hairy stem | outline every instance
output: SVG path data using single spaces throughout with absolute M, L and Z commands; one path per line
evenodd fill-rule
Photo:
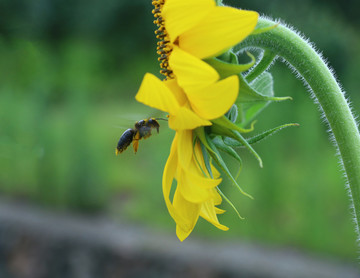
M 282 57 L 294 67 L 298 73 L 302 76 L 313 92 L 319 103 L 327 119 L 337 145 L 349 186 L 349 191 L 353 204 L 354 213 L 357 232 L 359 232 L 360 214 L 360 137 L 356 122 L 351 112 L 349 105 L 344 96 L 339 85 L 333 75 L 331 71 L 318 53 L 314 50 L 310 44 L 294 31 L 279 23 L 279 26 L 268 32 L 250 36 L 241 44 L 241 48 L 254 47 L 260 48 L 266 51 L 270 51 L 278 56 Z M 260 28 L 271 26 L 276 23 L 267 19 L 259 19 L 258 26 Z

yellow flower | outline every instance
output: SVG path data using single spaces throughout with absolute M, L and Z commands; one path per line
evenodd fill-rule
M 175 130 L 194 129 L 197 127 L 211 125 L 210 120 L 218 118 L 225 114 L 230 108 L 237 98 L 239 86 L 239 81 L 237 76 L 231 76 L 225 79 L 218 81 L 219 77 L 218 73 L 210 66 L 206 63 L 187 53 L 178 48 L 174 48 L 173 52 L 170 59 L 170 63 L 177 74 L 175 78 L 162 81 L 153 75 L 148 73 L 145 76 L 138 92 L 136 96 L 136 100 L 156 109 L 169 113 L 169 127 Z
M 212 173 L 214 178 L 211 178 L 206 168 L 200 145 L 198 141 L 193 147 L 193 137 L 192 130 L 184 130 L 182 131 L 177 131 L 173 141 L 169 157 L 164 170 L 163 179 L 163 192 L 166 204 L 170 214 L 176 222 L 176 233 L 181 242 L 191 233 L 199 217 L 200 216 L 211 223 L 218 228 L 225 231 L 229 228 L 220 224 L 217 218 L 217 214 L 225 212 L 215 206 L 221 204 L 222 199 L 215 188 L 221 181 L 219 172 L 212 166 Z M 170 195 L 172 184 L 175 177 L 177 181 L 177 186 L 173 197 L 173 201 L 170 200 Z
M 241 41 L 249 35 L 254 29 L 256 25 L 258 17 L 258 13 L 251 11 L 246 11 L 228 7 L 217 7 L 214 0 L 155 0 L 151 3 L 156 7 L 153 11 L 156 20 L 153 22 L 158 25 L 158 29 L 156 33 L 159 40 L 158 47 L 159 61 L 161 61 L 161 73 L 168 77 L 173 77 L 173 69 L 169 63 L 169 57 L 175 45 L 176 46 L 196 57 L 202 59 L 216 56 L 222 53 Z
M 192 231 L 200 215 L 221 230 L 229 229 L 220 224 L 217 218 L 217 214 L 225 212 L 215 207 L 223 201 L 216 188 L 221 181 L 219 172 L 211 165 L 211 175 L 206 167 L 200 143 L 194 139 L 193 130 L 201 126 L 211 126 L 211 121 L 224 115 L 230 108 L 236 100 L 239 89 L 239 78 L 234 75 L 221 80 L 217 71 L 201 59 L 217 56 L 239 42 L 252 32 L 255 27 L 259 15 L 255 12 L 243 11 L 227 7 L 216 7 L 214 0 L 153 0 L 155 22 L 160 27 L 157 31 L 159 60 L 161 61 L 161 72 L 166 77 L 163 82 L 152 74 L 146 73 L 135 99 L 140 102 L 169 114 L 169 127 L 176 130 L 169 157 L 164 170 L 163 179 L 163 192 L 166 204 L 170 214 L 176 223 L 176 232 L 178 237 L 182 242 Z M 177 182 L 175 193 L 171 199 L 170 193 L 174 178 Z

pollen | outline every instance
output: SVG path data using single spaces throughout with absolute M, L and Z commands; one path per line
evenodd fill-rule
M 158 39 L 157 46 L 157 53 L 159 56 L 158 60 L 160 63 L 160 69 L 161 67 L 160 73 L 164 75 L 165 79 L 169 79 L 174 78 L 173 72 L 169 66 L 169 56 L 173 48 L 170 42 L 168 34 L 165 27 L 165 23 L 163 18 L 161 14 L 161 11 L 166 0 L 154 0 L 151 4 L 155 7 L 152 11 L 155 17 L 154 24 L 156 24 L 158 28 L 155 32 L 156 38 Z

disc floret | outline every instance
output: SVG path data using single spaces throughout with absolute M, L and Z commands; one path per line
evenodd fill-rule
M 155 17 L 154 24 L 156 24 L 158 28 L 155 32 L 156 38 L 158 39 L 157 46 L 157 54 L 159 55 L 158 59 L 161 68 L 160 73 L 164 75 L 166 79 L 170 78 L 174 78 L 173 72 L 169 66 L 169 56 L 173 49 L 173 48 L 170 42 L 170 39 L 165 27 L 165 22 L 161 14 L 161 11 L 166 0 L 157 0 L 152 2 L 155 8 L 152 11 Z

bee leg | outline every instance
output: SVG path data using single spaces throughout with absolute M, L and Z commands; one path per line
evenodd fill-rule
M 136 154 L 138 149 L 139 141 L 139 140 L 134 139 L 133 144 L 134 153 Z
M 137 152 L 140 138 L 140 134 L 141 133 L 137 132 L 136 133 L 133 140 L 133 145 L 134 153 L 136 154 Z

